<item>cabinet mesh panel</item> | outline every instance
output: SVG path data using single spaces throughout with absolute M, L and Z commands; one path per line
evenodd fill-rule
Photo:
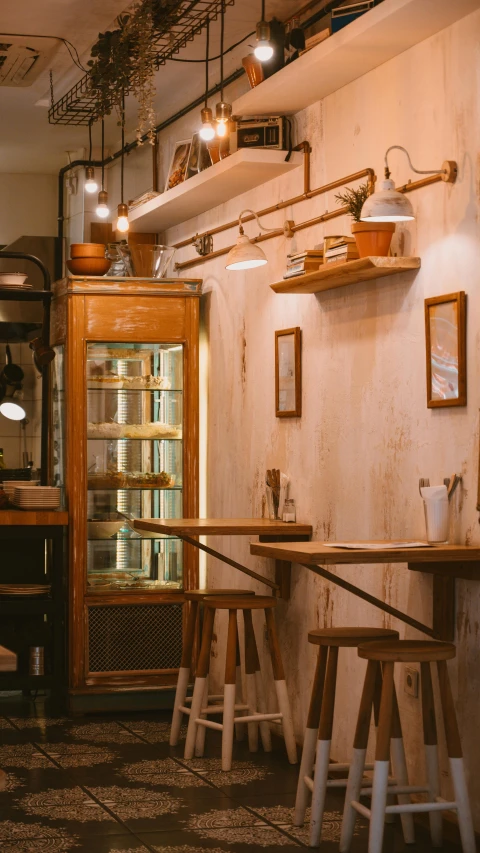
M 159 605 L 142 605 L 97 606 L 89 608 L 89 672 L 119 672 L 143 670 L 177 669 L 180 665 L 182 642 L 182 605 Z

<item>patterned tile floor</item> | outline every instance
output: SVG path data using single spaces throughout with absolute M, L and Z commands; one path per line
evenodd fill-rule
M 184 762 L 182 744 L 173 749 L 168 746 L 169 720 L 167 713 L 61 719 L 46 716 L 42 705 L 37 702 L 35 711 L 31 705 L 0 705 L 0 765 L 7 773 L 7 790 L 0 794 L 0 850 L 4 853 L 127 853 L 251 853 L 259 849 L 276 853 L 298 853 L 308 845 L 308 823 L 301 829 L 291 825 L 298 769 L 289 765 L 280 744 L 271 754 L 250 754 L 245 743 L 236 743 L 233 771 L 224 774 L 220 768 L 218 735 L 208 732 L 206 758 Z M 329 795 L 323 829 L 322 853 L 338 851 L 342 802 L 342 795 Z M 397 825 L 386 827 L 384 853 L 402 853 L 413 848 L 405 846 Z M 367 853 L 367 825 L 359 819 L 351 853 Z M 424 853 L 431 850 L 427 834 L 420 828 L 414 850 Z M 446 843 L 443 851 L 458 853 L 458 844 Z

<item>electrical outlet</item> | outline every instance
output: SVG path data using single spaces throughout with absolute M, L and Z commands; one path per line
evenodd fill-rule
M 404 692 L 414 698 L 418 698 L 419 682 L 419 673 L 416 669 L 409 667 L 405 667 L 404 672 Z

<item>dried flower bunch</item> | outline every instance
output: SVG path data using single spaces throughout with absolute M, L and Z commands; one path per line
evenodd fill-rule
M 335 200 L 341 204 L 346 206 L 354 221 L 359 223 L 361 215 L 361 211 L 364 203 L 370 194 L 371 190 L 369 183 L 365 183 L 360 185 L 357 189 L 346 188 L 344 192 L 335 195 Z
M 141 137 L 147 132 L 149 141 L 153 144 L 155 139 L 155 115 L 153 104 L 155 94 L 154 75 L 157 68 L 157 42 L 159 37 L 167 31 L 176 20 L 180 12 L 181 0 L 143 0 L 134 4 L 129 13 L 117 17 L 118 28 L 100 34 L 92 49 L 89 64 L 90 85 L 96 96 L 99 116 L 109 115 L 115 109 L 122 119 L 122 101 L 125 94 L 133 94 L 138 102 L 138 123 L 136 131 L 137 140 L 141 143 Z

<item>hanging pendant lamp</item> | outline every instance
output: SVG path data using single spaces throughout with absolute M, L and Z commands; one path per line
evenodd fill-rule
M 216 120 L 217 124 L 216 131 L 217 136 L 221 138 L 226 137 L 228 130 L 228 124 L 232 116 L 232 105 L 224 101 L 224 28 L 225 6 L 225 0 L 221 1 L 221 25 L 220 48 L 220 61 L 221 91 L 220 89 L 221 98 L 220 102 L 216 104 Z
M 87 193 L 92 194 L 98 191 L 98 184 L 95 178 L 95 171 L 93 165 L 88 165 L 85 170 L 85 181 L 84 188 Z M 89 123 L 89 153 L 88 160 L 90 164 L 92 160 L 92 120 Z
M 209 71 L 208 73 L 209 55 L 210 23 L 209 17 L 207 17 L 206 26 L 206 48 L 205 71 L 205 100 L 204 107 L 201 111 L 201 117 L 202 125 L 200 131 L 200 136 L 202 140 L 209 141 L 215 137 L 215 128 L 213 122 L 213 115 L 212 111 L 208 106 Z
M 108 194 L 104 188 L 104 162 L 105 158 L 104 133 L 104 119 L 102 116 L 102 153 L 101 182 L 101 189 L 98 195 L 98 201 L 96 211 L 96 215 L 102 219 L 107 218 L 110 212 L 108 205 Z
M 254 50 L 254 54 L 257 59 L 261 61 L 267 61 L 272 58 L 274 51 L 273 47 L 270 41 L 270 26 L 265 19 L 265 0 L 262 0 L 261 9 L 261 19 L 256 26 L 256 45 Z
M 125 142 L 125 99 L 123 95 L 122 103 L 121 140 L 121 201 L 117 208 L 117 212 L 118 218 L 116 226 L 116 230 L 122 233 L 129 231 L 128 210 L 128 205 L 124 203 L 124 164 Z

